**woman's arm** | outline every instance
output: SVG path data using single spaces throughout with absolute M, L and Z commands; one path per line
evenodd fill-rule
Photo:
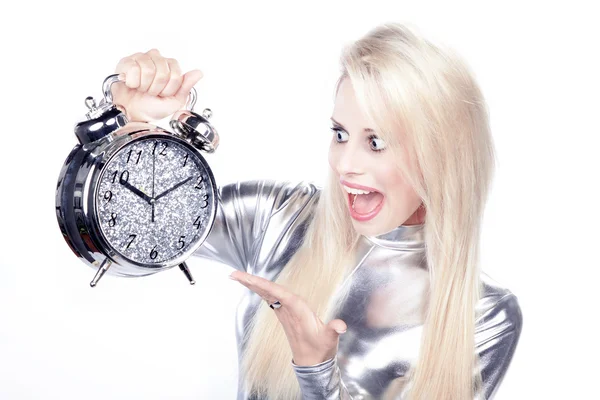
M 352 399 L 342 379 L 340 371 L 337 362 L 337 356 L 318 364 L 311 366 L 299 366 L 291 362 L 300 386 L 303 400 L 350 400 Z
M 319 189 L 312 183 L 269 180 L 251 180 L 227 184 L 218 188 L 219 195 L 215 220 L 209 235 L 194 255 L 226 264 L 236 269 L 258 275 L 263 271 L 276 271 L 282 269 L 301 243 L 291 242 L 287 238 L 303 236 L 299 230 L 305 230 L 312 216 L 312 212 L 302 212 L 307 207 L 311 208 L 316 202 Z
M 275 271 L 284 266 L 298 246 L 285 241 L 285 235 L 305 226 L 308 221 L 308 213 L 300 215 L 300 211 L 309 204 L 312 197 L 318 190 L 313 184 L 305 183 L 277 182 L 273 180 L 256 180 L 243 182 L 237 182 L 218 187 L 218 201 L 216 218 L 210 234 L 195 255 L 227 264 L 239 270 L 256 273 L 262 269 Z M 112 86 L 113 102 L 124 108 L 130 121 L 148 121 L 159 120 L 184 107 L 191 89 L 203 76 L 201 70 L 193 70 L 183 74 L 177 60 L 164 57 L 156 48 L 144 53 L 138 52 L 123 58 L 118 62 L 115 72 L 121 75 L 126 81 Z

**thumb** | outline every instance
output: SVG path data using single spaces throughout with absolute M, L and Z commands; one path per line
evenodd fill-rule
M 198 70 L 192 70 L 183 75 L 183 81 L 180 87 L 175 96 L 180 102 L 185 103 L 188 96 L 191 90 L 203 76 L 202 71 Z
M 327 324 L 327 325 L 339 334 L 341 335 L 341 334 L 345 333 L 347 329 L 347 325 L 346 324 L 343 320 L 339 319 L 335 319 L 331 321 Z

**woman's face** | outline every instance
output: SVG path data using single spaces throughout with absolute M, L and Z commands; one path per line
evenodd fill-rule
M 351 215 L 354 227 L 359 234 L 374 236 L 388 232 L 400 225 L 411 225 L 425 222 L 422 209 L 416 212 L 422 201 L 404 179 L 386 143 L 367 125 L 367 121 L 357 103 L 352 85 L 348 78 L 344 78 L 340 84 L 336 98 L 332 119 L 333 133 L 328 158 L 330 166 L 337 174 L 342 189 L 347 195 L 347 212 Z M 372 192 L 369 194 L 360 194 L 355 198 L 355 194 L 348 194 L 348 186 L 352 192 L 356 188 Z

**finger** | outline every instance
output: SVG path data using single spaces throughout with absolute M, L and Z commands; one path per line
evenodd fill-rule
M 243 280 L 238 281 L 258 295 L 269 304 L 273 304 L 274 302 L 282 300 L 280 299 L 282 298 L 277 298 L 267 291 L 253 284 L 251 284 L 244 280 Z
M 156 71 L 156 67 L 150 56 L 143 53 L 134 57 L 140 68 L 141 72 L 140 84 L 137 90 L 143 93 L 147 92 L 154 78 Z
M 177 92 L 181 86 L 183 82 L 183 78 L 179 64 L 175 59 L 171 58 L 167 58 L 166 60 L 168 64 L 170 72 L 170 77 L 168 82 L 162 91 L 159 95 L 163 97 L 167 97 L 174 96 Z
M 192 70 L 183 75 L 183 81 L 175 96 L 180 102 L 184 103 L 186 100 L 192 88 L 203 76 L 202 71 L 198 70 Z
M 151 49 L 148 53 L 152 60 L 155 66 L 155 73 L 154 78 L 148 90 L 149 95 L 156 96 L 164 89 L 165 85 L 169 82 L 169 78 L 170 74 L 169 65 L 164 57 L 160 55 L 159 51 L 156 49 Z
M 268 280 L 257 276 L 241 272 L 235 271 L 231 276 L 237 279 L 243 284 L 264 298 L 268 301 L 279 301 L 283 304 L 285 302 L 291 297 L 291 293 L 284 288 L 282 286 Z
M 327 325 L 334 330 L 337 334 L 341 334 L 345 333 L 347 329 L 347 325 L 343 320 L 339 319 L 335 319 L 331 321 L 327 324 Z
M 133 55 L 122 59 L 121 59 L 117 65 L 115 72 L 120 75 L 124 74 L 125 78 L 125 84 L 128 88 L 133 89 L 137 89 L 140 84 L 140 78 L 141 72 L 139 64 L 135 61 L 135 57 L 143 53 L 137 53 Z

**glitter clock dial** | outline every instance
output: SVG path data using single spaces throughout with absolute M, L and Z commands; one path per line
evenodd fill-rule
M 165 137 L 147 137 L 130 142 L 120 149 L 108 162 L 103 169 L 95 195 L 96 214 L 101 233 L 112 248 L 122 256 L 136 264 L 142 265 L 167 263 L 176 258 L 196 243 L 201 237 L 213 211 L 212 193 L 209 175 L 201 160 L 187 147 L 175 140 Z

